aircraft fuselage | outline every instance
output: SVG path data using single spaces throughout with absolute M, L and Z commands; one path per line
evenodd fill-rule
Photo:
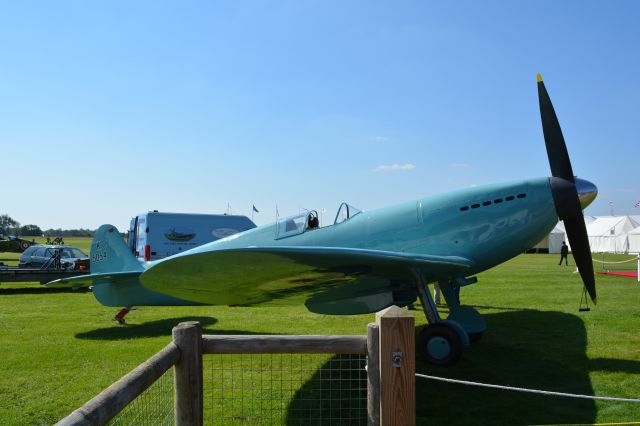
M 369 211 L 365 211 L 341 223 L 316 229 L 307 229 L 304 233 L 279 239 L 275 238 L 277 224 L 266 225 L 192 249 L 182 255 L 253 246 L 294 246 L 344 247 L 432 255 L 465 257 L 473 261 L 474 265 L 465 275 L 472 275 L 497 265 L 529 249 L 544 238 L 558 222 L 548 178 L 535 179 L 476 187 L 423 198 L 414 201 Z

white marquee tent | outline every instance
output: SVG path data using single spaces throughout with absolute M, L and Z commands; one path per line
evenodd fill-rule
M 640 223 L 629 216 L 605 216 L 598 217 L 586 226 L 592 253 L 593 252 L 628 253 L 630 250 L 628 233 L 639 227 Z
M 635 228 L 628 233 L 628 242 L 629 246 L 628 251 L 630 253 L 640 253 L 640 226 Z
M 592 252 L 629 253 L 640 253 L 640 216 L 603 216 L 599 217 L 591 216 L 585 216 L 585 221 L 590 244 Z M 560 253 L 560 249 L 563 241 L 569 242 L 565 230 L 564 224 L 561 220 L 546 238 L 534 247 L 537 251 L 544 251 L 548 250 L 549 253 Z

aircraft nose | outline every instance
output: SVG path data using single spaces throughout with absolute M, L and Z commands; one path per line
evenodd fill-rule
M 580 178 L 575 178 L 575 182 L 576 188 L 579 198 L 582 209 L 584 209 L 596 198 L 598 191 L 597 187 L 591 182 Z

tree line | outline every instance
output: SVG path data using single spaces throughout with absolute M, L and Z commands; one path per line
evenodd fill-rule
M 0 234 L 5 235 L 11 235 L 27 237 L 38 237 L 42 236 L 49 237 L 54 237 L 58 236 L 67 237 L 92 237 L 95 231 L 94 230 L 79 228 L 81 229 L 70 229 L 64 230 L 59 228 L 57 229 L 48 229 L 43 231 L 40 227 L 34 224 L 22 225 L 5 213 L 0 216 Z

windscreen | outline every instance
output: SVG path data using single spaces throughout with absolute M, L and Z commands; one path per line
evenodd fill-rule
M 355 207 L 343 202 L 340 206 L 338 210 L 334 224 L 338 224 L 343 222 L 360 213 L 361 213 L 361 210 Z

